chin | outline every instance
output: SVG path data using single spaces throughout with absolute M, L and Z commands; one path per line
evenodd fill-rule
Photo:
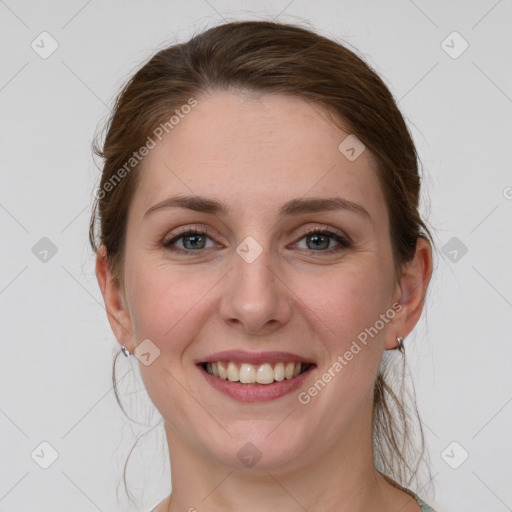
M 299 457 L 304 447 L 309 445 L 310 441 L 305 440 L 301 441 L 290 438 L 289 432 L 279 433 L 275 430 L 269 434 L 276 425 L 275 421 L 272 428 L 258 431 L 249 428 L 243 433 L 235 434 L 227 443 L 225 439 L 216 446 L 211 446 L 211 438 L 207 449 L 213 458 L 234 470 L 249 470 L 255 472 L 270 472 L 292 466 Z M 232 430 L 228 431 L 233 434 Z

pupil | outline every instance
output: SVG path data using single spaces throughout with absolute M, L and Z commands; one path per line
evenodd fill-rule
M 311 238 L 313 240 L 317 240 L 312 242 L 317 249 L 319 246 L 318 239 L 321 238 L 323 238 L 325 242 L 327 239 L 327 246 L 323 248 L 325 248 L 329 245 L 328 240 L 325 236 L 321 235 L 312 235 Z
M 184 238 L 185 242 L 188 240 L 189 242 L 191 239 L 195 239 L 195 242 L 192 242 L 192 248 L 197 248 L 197 239 L 204 239 L 205 238 L 199 235 L 190 235 Z M 186 242 L 184 245 L 186 246 Z M 186 248 L 188 248 L 187 246 Z M 201 246 L 200 248 L 202 248 Z

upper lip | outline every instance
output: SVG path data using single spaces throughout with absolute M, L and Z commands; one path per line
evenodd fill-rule
M 201 360 L 197 360 L 195 364 L 201 364 L 209 362 L 226 361 L 231 361 L 239 363 L 247 363 L 257 365 L 257 364 L 285 362 L 298 362 L 310 364 L 314 364 L 313 361 L 308 358 L 294 353 L 278 351 L 262 352 L 249 352 L 241 350 L 229 350 L 214 353 Z

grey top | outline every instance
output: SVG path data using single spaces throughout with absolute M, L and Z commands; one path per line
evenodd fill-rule
M 419 504 L 421 508 L 422 512 L 436 512 L 435 510 L 418 497 L 416 499 Z

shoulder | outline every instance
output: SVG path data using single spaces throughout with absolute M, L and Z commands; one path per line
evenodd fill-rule
M 170 501 L 170 496 L 169 496 L 164 499 L 164 500 L 159 502 L 149 509 L 148 512 L 164 512 L 168 509 Z

